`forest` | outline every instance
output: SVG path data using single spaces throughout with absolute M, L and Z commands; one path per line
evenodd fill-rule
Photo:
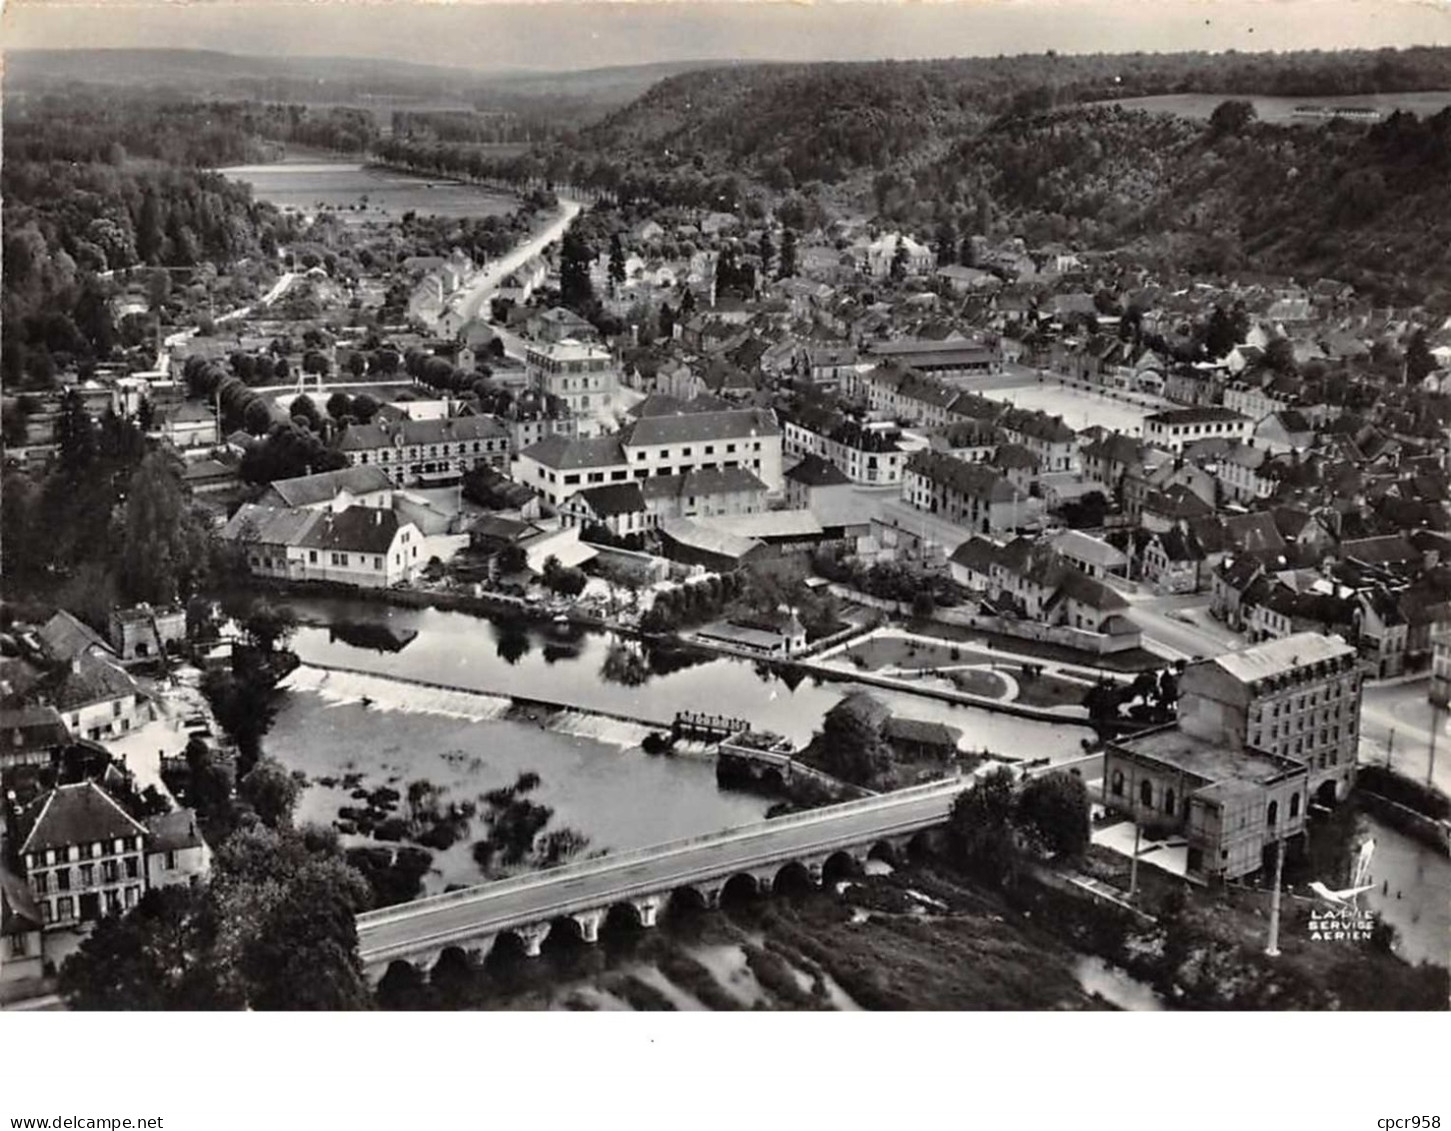
M 479 155 L 480 173 L 518 182 L 562 180 L 608 192 L 624 205 L 639 201 L 760 214 L 769 209 L 793 228 L 844 210 L 870 214 L 939 245 L 971 235 L 1022 236 L 1032 246 L 1058 240 L 1100 250 L 1126 250 L 1147 266 L 1205 274 L 1245 271 L 1342 278 L 1379 302 L 1446 304 L 1451 275 L 1451 222 L 1442 206 L 1451 150 L 1451 111 L 1422 120 L 1401 111 L 1377 123 L 1278 126 L 1256 121 L 1251 104 L 1228 96 L 1269 92 L 1307 97 L 1415 89 L 1451 89 L 1451 49 L 1425 49 L 1328 54 L 1029 57 L 898 63 L 751 66 L 678 75 L 659 83 L 638 101 L 563 142 L 492 163 Z M 1118 108 L 1095 99 L 1188 90 L 1225 93 L 1229 110 L 1203 122 Z

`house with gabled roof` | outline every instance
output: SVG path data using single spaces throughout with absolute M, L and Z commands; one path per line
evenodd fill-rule
M 21 816 L 22 833 L 18 853 L 28 887 L 39 909 L 46 931 L 86 929 L 103 915 L 135 906 L 146 887 L 144 852 L 148 830 L 95 782 L 90 781 L 58 786 L 37 798 Z
M 393 479 L 379 464 L 362 464 L 338 470 L 274 481 L 257 501 L 263 505 L 309 509 L 344 510 L 354 505 L 387 509 L 392 506 L 394 491 Z

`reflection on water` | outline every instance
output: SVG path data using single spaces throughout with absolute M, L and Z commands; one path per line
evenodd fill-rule
M 748 718 L 758 727 L 779 733 L 804 746 L 826 711 L 856 685 L 821 681 L 792 672 L 789 679 L 748 661 L 714 657 L 692 648 L 648 645 L 574 627 L 485 620 L 461 613 L 406 609 L 339 599 L 309 599 L 290 602 L 307 626 L 299 630 L 292 645 L 303 660 L 450 684 L 497 694 L 567 702 L 580 707 L 668 721 L 678 710 L 702 710 Z M 1080 741 L 1090 733 L 1086 728 L 1032 721 L 880 689 L 869 689 L 897 713 L 960 727 L 967 747 L 1023 757 L 1063 757 L 1081 755 Z M 415 637 L 397 653 L 382 654 L 337 640 L 325 626 L 341 621 L 378 623 Z M 639 650 L 628 660 L 617 649 Z M 610 679 L 628 671 L 629 679 Z

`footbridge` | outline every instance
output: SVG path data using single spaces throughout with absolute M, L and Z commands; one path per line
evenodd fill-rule
M 704 836 L 604 856 L 439 895 L 357 916 L 359 953 L 367 975 L 375 981 L 398 959 L 429 968 L 447 948 L 488 953 L 498 941 L 509 936 L 525 955 L 535 956 L 550 933 L 559 931 L 592 944 L 609 918 L 648 929 L 672 898 L 707 907 L 717 906 L 727 885 L 745 884 L 760 894 L 786 883 L 818 885 L 836 871 L 849 871 L 873 854 L 897 857 L 919 835 L 946 822 L 955 799 L 972 781 L 964 776 L 764 821 Z

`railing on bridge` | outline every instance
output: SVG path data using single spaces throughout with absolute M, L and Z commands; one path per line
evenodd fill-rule
M 938 792 L 959 791 L 967 787 L 971 779 L 961 778 L 922 784 L 884 794 L 790 814 L 710 833 L 606 855 L 423 898 L 406 903 L 359 914 L 357 920 L 359 930 L 415 916 L 450 905 L 612 871 L 625 865 L 658 859 L 706 844 L 769 834 L 784 828 L 815 823 L 824 823 L 864 810 L 889 807 Z
M 749 729 L 751 724 L 746 720 L 726 716 L 686 711 L 676 712 L 672 727 L 672 736 L 678 740 L 683 738 L 694 741 L 718 742 Z

